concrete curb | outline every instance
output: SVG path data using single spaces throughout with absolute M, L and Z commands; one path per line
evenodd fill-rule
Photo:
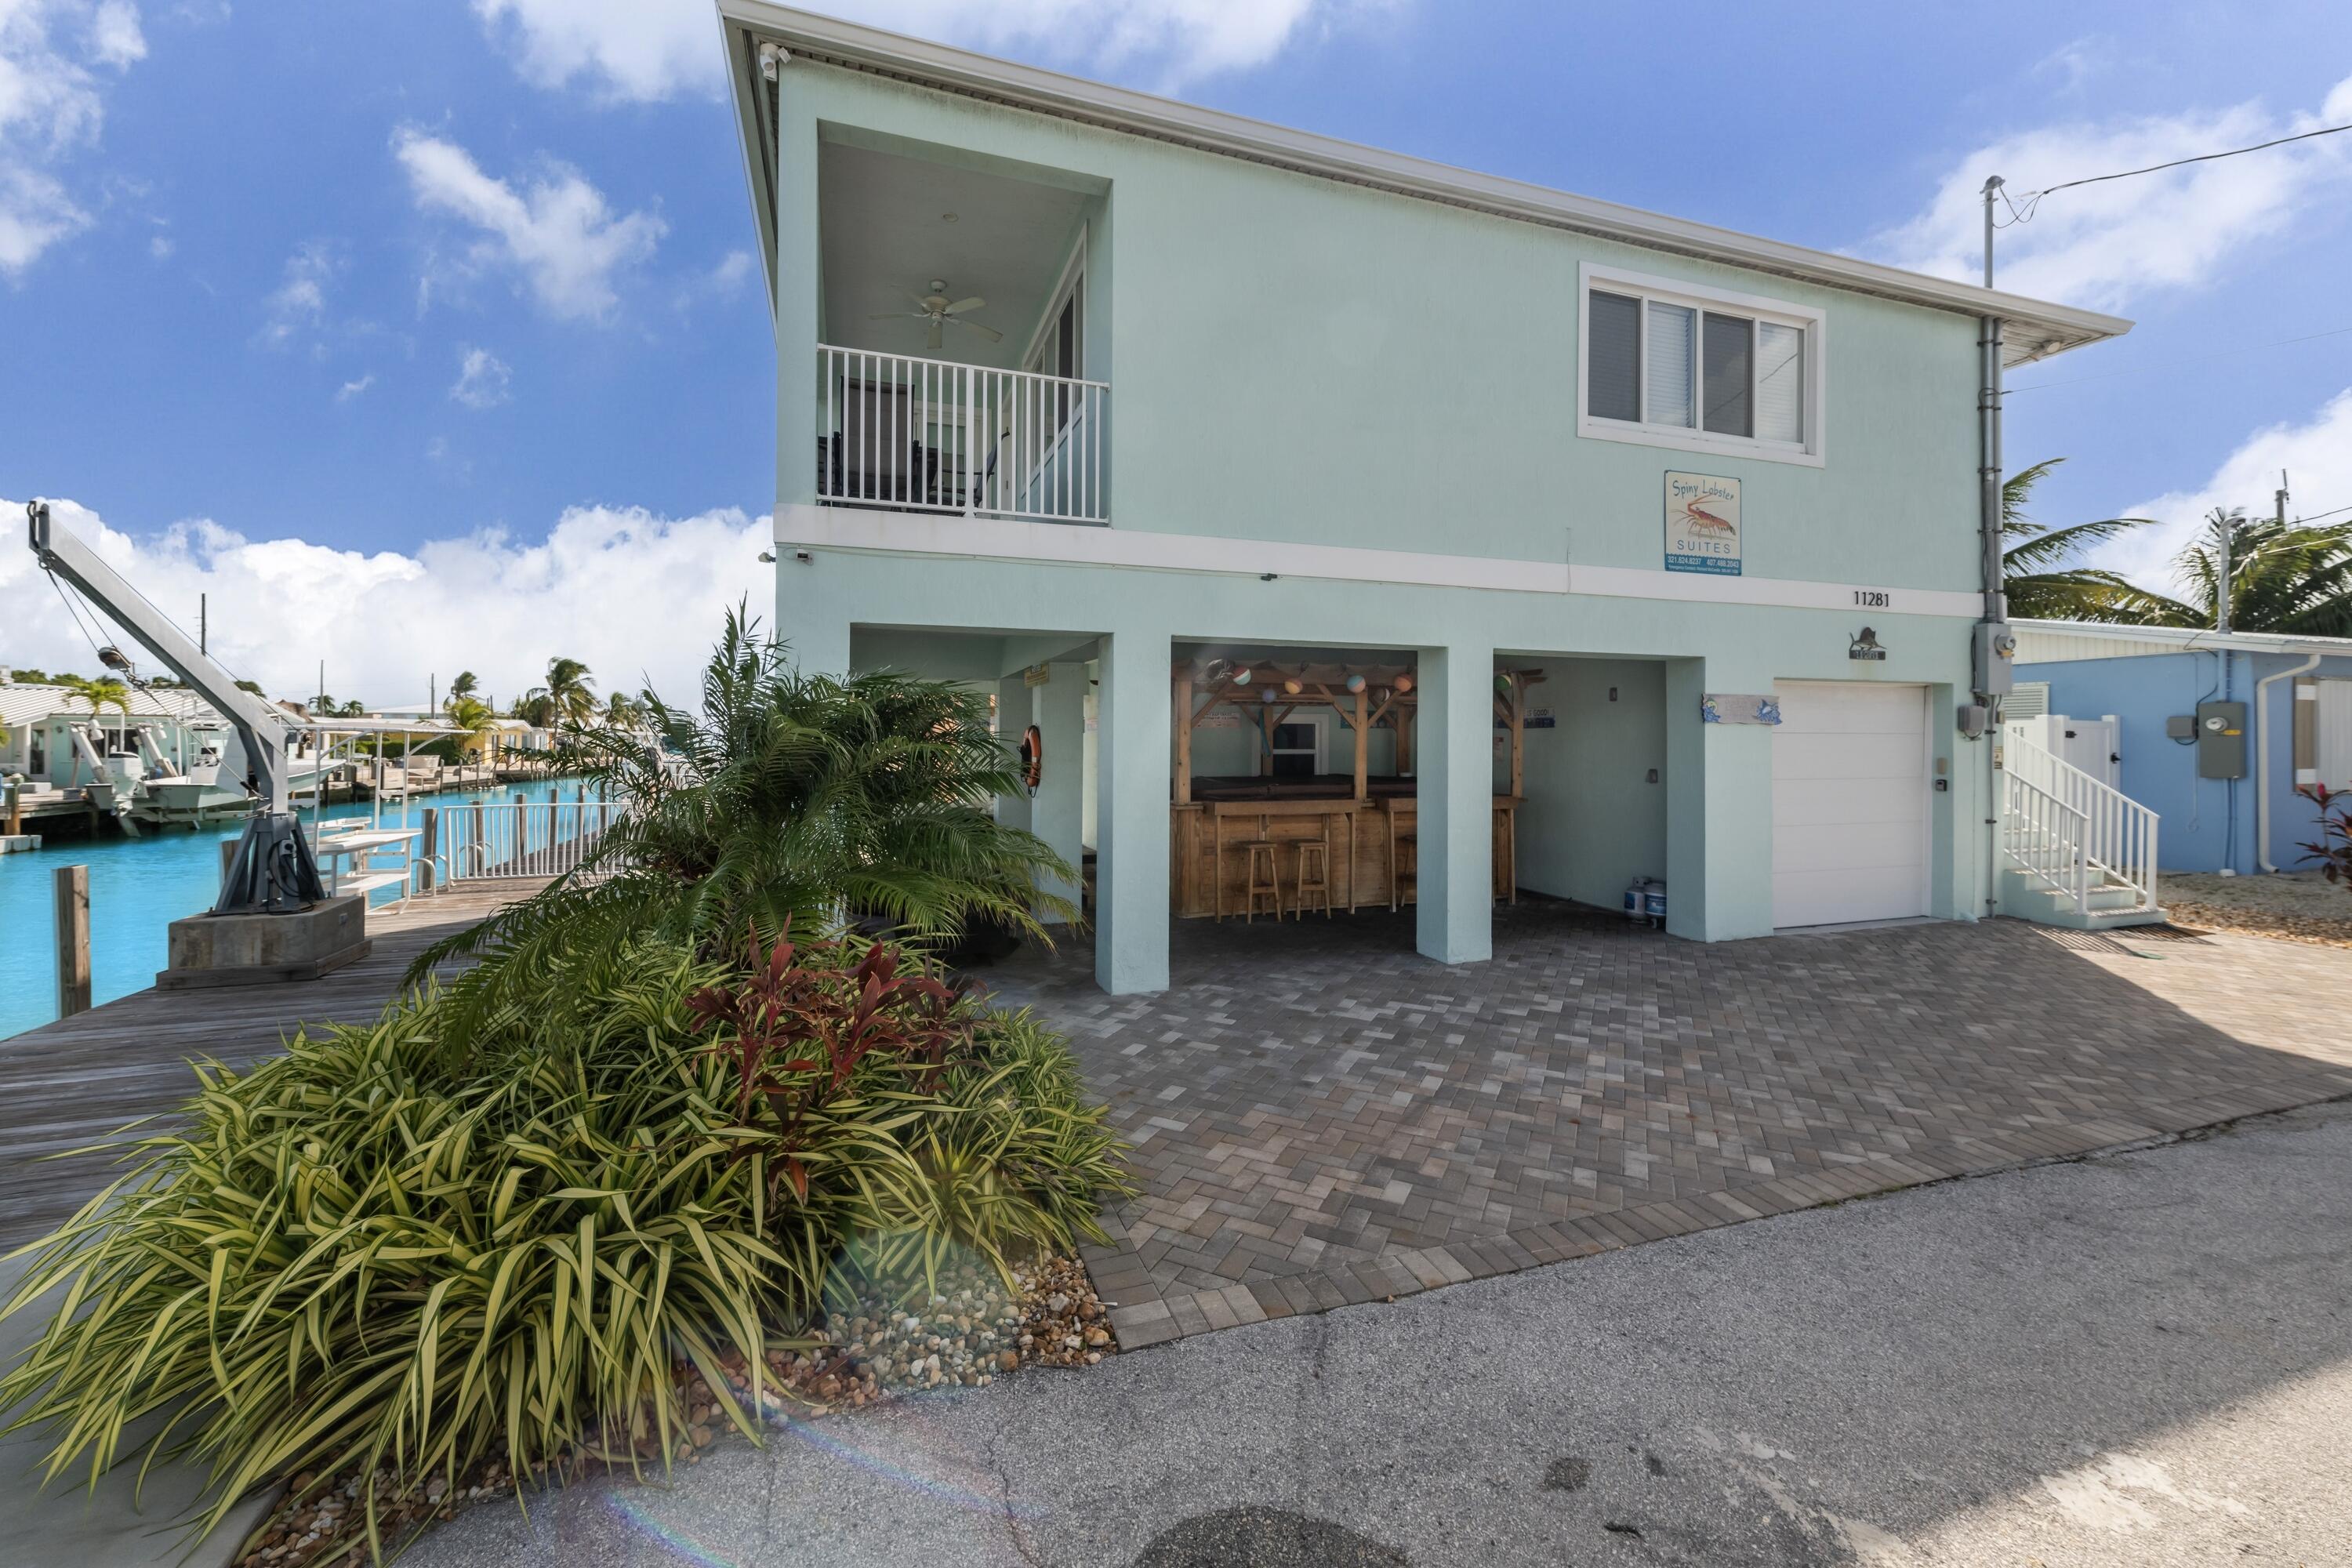
M 159 1466 L 148 1475 L 138 1506 L 132 1505 L 138 1464 L 121 1465 L 101 1478 L 93 1492 L 65 1475 L 44 1489 L 38 1463 L 48 1445 L 38 1432 L 17 1432 L 0 1439 L 0 1568 L 228 1568 L 239 1545 L 266 1515 L 275 1492 L 261 1492 L 243 1500 L 216 1531 L 192 1550 L 179 1529 L 183 1515 L 203 1490 L 204 1473 L 185 1464 Z M 37 1305 L 0 1323 L 0 1365 L 15 1365 L 47 1322 Z M 12 1294 L 28 1269 L 29 1258 L 0 1262 L 0 1300 Z

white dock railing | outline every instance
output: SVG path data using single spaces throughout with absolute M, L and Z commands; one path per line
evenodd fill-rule
M 2137 908 L 2154 909 L 2158 903 L 2158 814 L 2094 776 L 2032 744 L 2013 739 L 2003 750 L 2001 840 L 2009 858 L 2035 879 L 2067 895 L 2079 910 L 2088 911 L 2088 895 L 2098 888 L 2122 886 L 2135 890 Z
M 1105 426 L 1109 385 L 1102 383 L 821 345 L 816 495 L 824 501 L 1078 523 L 1108 522 Z
M 625 808 L 622 803 L 595 801 L 554 802 L 520 800 L 427 808 L 429 828 L 419 877 L 426 890 L 443 890 L 467 883 L 553 878 L 580 869 Z

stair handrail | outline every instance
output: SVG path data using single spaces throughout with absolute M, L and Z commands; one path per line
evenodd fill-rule
M 2012 737 L 2004 760 L 2004 773 L 2020 778 L 2071 807 L 2083 817 L 2081 847 L 2089 864 L 2108 879 L 2135 889 L 2142 907 L 2154 908 L 2158 900 L 2157 847 L 2160 815 L 2100 779 L 2030 741 Z
M 2030 877 L 2071 901 L 2077 911 L 2088 911 L 2090 858 L 2083 849 L 2088 818 L 2082 811 L 2016 773 L 2004 769 L 2001 774 L 2000 847 L 2005 857 Z

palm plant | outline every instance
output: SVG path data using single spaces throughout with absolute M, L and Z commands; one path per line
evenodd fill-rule
M 458 696 L 452 699 L 446 713 L 446 721 L 465 734 L 459 744 L 460 752 L 478 753 L 485 745 L 484 737 L 493 727 L 496 717 L 488 703 L 471 696 Z M 453 760 L 463 761 L 462 755 Z
M 643 721 L 646 711 L 645 702 L 617 690 L 608 696 L 603 721 L 608 726 L 624 729 L 635 728 Z
M 588 666 L 576 659 L 560 657 L 550 659 L 545 691 L 563 719 L 574 723 L 583 723 L 595 713 L 596 700 Z
M 478 690 L 478 679 L 472 670 L 462 670 L 451 680 L 444 703 L 445 709 L 453 708 L 458 700 L 475 698 Z
M 561 710 L 553 695 L 544 688 L 534 688 L 517 698 L 510 715 L 538 728 L 552 730 L 561 721 Z
M 881 917 L 918 946 L 951 942 L 977 922 L 995 922 L 1045 939 L 1034 908 L 1074 920 L 1078 911 L 1035 890 L 1044 879 L 1076 880 L 1068 866 L 1042 839 L 994 821 L 992 802 L 1022 787 L 1009 755 L 991 729 L 985 697 L 951 684 L 881 672 L 843 679 L 803 674 L 737 610 L 706 668 L 698 713 L 646 693 L 646 730 L 573 727 L 559 757 L 593 789 L 626 806 L 576 872 L 420 954 L 409 973 L 420 983 L 440 961 L 466 952 L 484 961 L 452 984 L 455 1038 L 529 999 L 545 974 L 578 952 L 608 952 L 654 935 L 709 953 L 739 951 L 748 931 L 769 941 L 786 929 L 821 934 L 866 915 Z
M 2114 518 L 2054 528 L 2030 520 L 2025 511 L 2033 489 L 2063 458 L 2052 458 L 2016 472 L 2003 483 L 2001 500 L 2002 568 L 2005 591 L 2011 614 L 2028 617 L 2099 621 L 2146 621 L 2157 598 L 2115 573 L 2071 564 L 2080 552 L 2153 521 L 2146 518 Z
M 121 721 L 128 719 L 130 690 L 123 681 L 113 677 L 86 678 L 78 675 L 60 678 L 60 682 L 89 706 L 94 721 L 105 707 L 116 708 L 121 715 L 116 732 L 116 742 L 119 748 L 121 739 Z
M 2188 595 L 2184 601 L 2147 595 L 2153 624 L 2203 627 L 2216 626 L 2226 554 L 2231 629 L 2292 635 L 2352 637 L 2352 522 L 2317 526 L 2270 518 L 2247 518 L 2237 509 L 2216 509 L 2207 516 L 2204 532 L 2180 554 L 2178 570 Z

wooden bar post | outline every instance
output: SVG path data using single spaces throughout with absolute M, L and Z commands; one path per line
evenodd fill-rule
M 92 1007 L 92 984 L 88 868 L 85 863 L 57 868 L 54 876 L 58 1012 L 60 1019 L 70 1017 Z
M 1511 674 L 1510 743 L 1511 747 L 1510 792 L 1515 800 L 1524 795 L 1525 686 L 1518 672 Z
M 1175 725 L 1172 774 L 1172 797 L 1176 804 L 1182 805 L 1191 802 L 1192 731 L 1194 723 L 1192 675 L 1188 665 L 1185 673 L 1175 678 L 1174 688 L 1173 718 Z
M 1369 763 L 1369 741 L 1368 692 L 1360 689 L 1355 695 L 1353 780 L 1355 800 L 1360 804 L 1369 799 L 1368 766 Z
M 432 892 L 435 882 L 435 864 L 437 848 L 438 814 L 437 809 L 427 807 L 422 811 L 422 836 L 420 841 L 420 857 L 417 873 L 417 885 L 420 892 Z
M 12 774 L 5 785 L 6 836 L 13 837 L 22 836 L 21 783 Z

